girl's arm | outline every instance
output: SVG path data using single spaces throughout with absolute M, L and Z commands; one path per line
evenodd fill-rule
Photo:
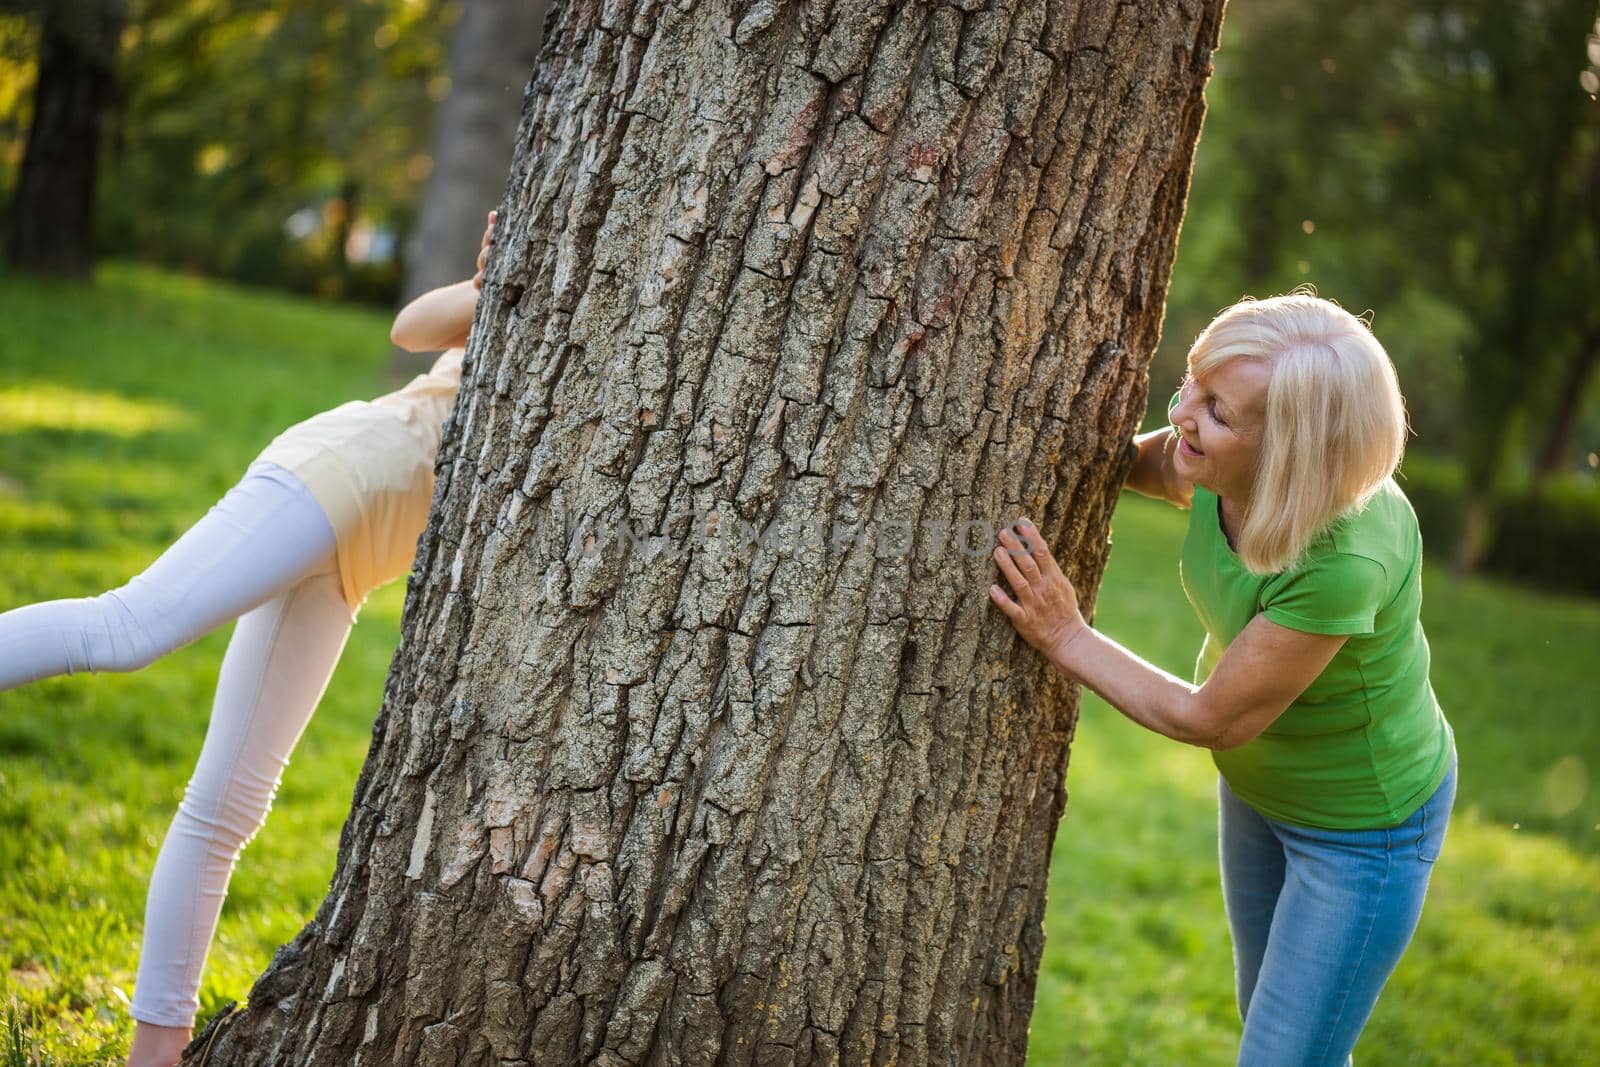
M 477 261 L 477 272 L 471 279 L 435 289 L 419 296 L 403 307 L 396 317 L 391 330 L 391 342 L 411 352 L 434 351 L 465 346 L 474 316 L 497 213 L 490 210 Z
M 395 318 L 390 335 L 393 343 L 410 352 L 435 351 L 464 346 L 474 317 L 479 291 L 471 279 L 434 289 L 419 296 L 403 307 Z

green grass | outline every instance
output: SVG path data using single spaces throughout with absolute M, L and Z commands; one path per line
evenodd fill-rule
M 1600 768 L 1600 678 L 1593 658 L 1600 647 L 1600 602 L 1552 597 L 1482 580 L 1454 581 L 1442 568 L 1425 569 L 1424 621 L 1433 654 L 1435 689 L 1454 727 L 1461 761 L 1457 804 L 1415 941 L 1390 981 L 1355 1052 L 1358 1065 L 1589 1064 L 1600 1042 L 1600 793 L 1588 781 Z M 1232 1065 L 1239 1029 L 1232 989 L 1231 952 L 1216 866 L 1216 775 L 1208 753 L 1149 734 L 1091 695 L 1086 700 L 1072 754 L 1067 812 L 1053 853 L 1045 953 L 1032 1029 L 1031 1061 L 1041 1064 Z M 1099 600 L 1098 626 L 1175 674 L 1189 677 L 1202 634 L 1175 581 L 1185 513 L 1125 493 L 1113 524 L 1113 557 Z
M 385 317 L 112 264 L 92 286 L 0 279 L 0 610 L 49 597 L 92 595 L 135 574 L 231 486 L 257 451 L 290 423 L 341 401 L 385 390 Z M 1600 1041 L 1600 792 L 1591 783 L 1600 762 L 1600 606 L 1428 571 L 1424 615 L 1435 657 L 1435 686 L 1456 729 L 1462 763 L 1457 811 L 1416 941 L 1382 998 L 1356 1057 L 1366 1064 L 1583 1064 Z M 118 1062 L 124 1050 L 146 879 L 202 739 L 226 629 L 135 674 L 55 679 L 0 695 L 0 1064 Z M 1215 858 L 1216 779 L 1207 754 L 1146 733 L 1091 698 L 1073 750 L 1068 811 L 1053 856 L 1047 945 L 1033 1026 L 1033 1063 L 1231 1065 L 1238 1030 Z M 369 600 L 321 708 L 298 747 L 272 815 L 238 867 L 202 987 L 202 1020 L 227 1000 L 242 998 L 276 946 L 296 932 L 322 896 L 397 634 L 402 590 L 393 585 Z M 1175 580 L 1182 513 L 1129 497 L 1117 512 L 1113 562 L 1100 598 L 1100 626 L 1170 670 L 1187 675 L 1200 636 Z
M 95 286 L 0 278 L 0 609 L 51 597 L 93 595 L 139 571 L 218 499 L 275 433 L 320 409 L 387 390 L 387 318 L 369 311 L 341 309 L 119 265 L 104 267 Z M 17 1013 L 0 1044 L 0 1061 L 77 1064 L 120 1062 L 131 1027 L 125 1008 L 132 991 L 148 872 L 203 740 L 216 674 L 231 628 L 226 628 L 136 674 L 57 678 L 0 695 L 0 1009 Z M 369 599 L 323 703 L 297 749 L 267 825 L 250 846 L 234 877 L 202 988 L 202 1019 L 230 999 L 242 998 L 274 949 L 298 930 L 326 889 L 342 824 L 397 638 L 403 589 L 394 584 Z

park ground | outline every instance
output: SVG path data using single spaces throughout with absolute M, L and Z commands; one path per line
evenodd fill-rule
M 111 263 L 93 286 L 0 278 L 0 610 L 43 599 L 94 594 L 135 574 L 225 492 L 274 433 L 322 408 L 387 390 L 387 319 L 370 311 L 328 306 Z M 1600 602 L 1539 594 L 1490 580 L 1457 580 L 1431 564 L 1424 574 L 1424 619 L 1434 655 L 1434 686 L 1455 728 L 1461 759 L 1458 805 L 1416 940 L 1385 992 L 1355 1056 L 1362 1065 L 1588 1064 L 1600 1039 Z M 0 695 L 0 1065 L 117 1063 L 125 1050 L 146 878 L 200 746 L 227 628 L 137 674 L 56 679 Z M 1046 945 L 1032 1026 L 1030 1063 L 1090 1065 L 1230 1065 L 1238 1032 L 1215 855 L 1216 776 L 1207 753 L 1145 733 L 1090 697 L 1072 750 L 1069 803 L 1052 856 Z M 201 1018 L 242 997 L 277 945 L 294 935 L 322 897 L 397 635 L 403 589 L 396 583 L 369 599 L 321 708 L 298 748 L 267 825 L 242 856 L 201 989 Z M 1200 635 L 1175 579 L 1183 513 L 1125 496 L 1113 525 L 1114 550 L 1096 623 L 1165 668 L 1187 676 Z

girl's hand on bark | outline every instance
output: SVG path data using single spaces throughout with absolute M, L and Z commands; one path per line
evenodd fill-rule
M 990 597 L 1029 644 L 1049 657 L 1087 627 L 1079 609 L 1076 591 L 1051 554 L 1038 530 L 1027 518 L 1019 518 L 1015 528 L 1002 529 L 993 556 L 1015 595 L 1015 601 L 997 584 L 989 586 Z
M 472 280 L 473 287 L 481 291 L 483 277 L 486 267 L 488 254 L 497 215 L 497 211 L 491 210 L 487 217 L 487 225 L 483 235 L 481 246 L 476 265 L 477 270 Z

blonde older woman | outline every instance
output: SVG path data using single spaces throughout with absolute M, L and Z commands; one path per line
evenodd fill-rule
M 1414 932 L 1454 801 L 1457 763 L 1453 734 L 1428 682 L 1429 651 L 1420 621 L 1422 544 L 1413 510 L 1392 477 L 1402 455 L 1407 424 L 1393 364 L 1366 324 L 1331 302 L 1299 291 L 1286 296 L 1243 300 L 1219 314 L 1191 346 L 1185 383 L 1169 405 L 1171 426 L 1140 436 L 1129 488 L 1191 510 L 1179 578 L 1206 632 L 1192 685 L 1147 662 L 1084 623 L 1071 585 L 1026 517 L 1002 534 L 994 556 L 1016 599 L 992 585 L 991 598 L 1030 644 L 1133 721 L 1175 740 L 1208 748 L 1219 771 L 1219 853 L 1243 1031 L 1238 1063 L 1247 1067 L 1349 1064 L 1357 1038 Z

